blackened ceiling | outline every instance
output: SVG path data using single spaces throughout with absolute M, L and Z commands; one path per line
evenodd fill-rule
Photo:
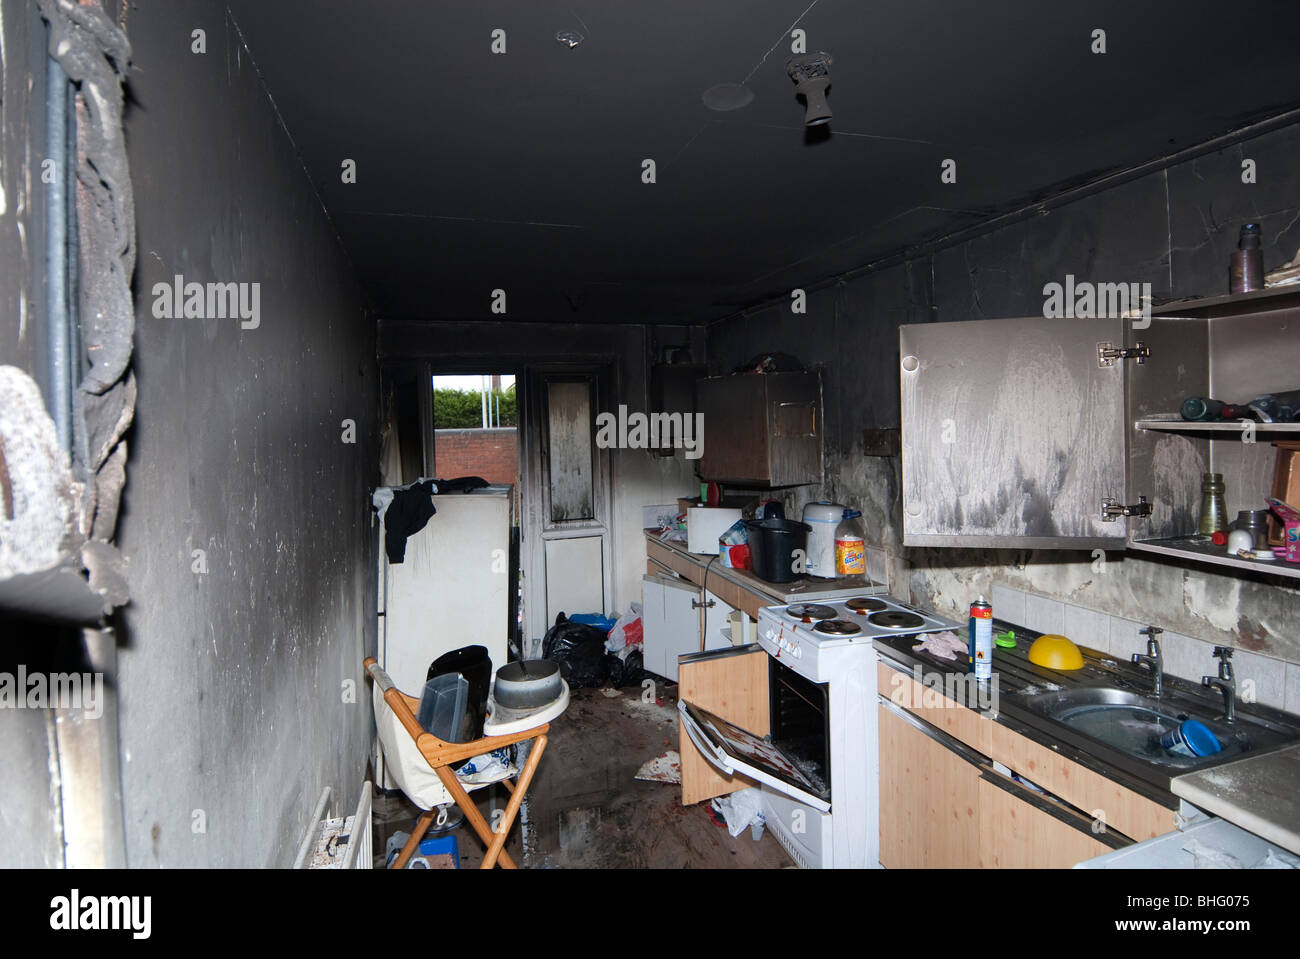
M 493 289 L 505 290 L 508 319 L 589 322 L 704 322 L 965 228 L 1073 185 L 1158 158 L 1300 104 L 1300 5 L 1114 0 L 1068 5 L 1032 0 L 726 0 L 567 0 L 229 0 L 229 9 L 380 315 L 393 318 L 503 319 L 491 312 Z M 786 65 L 794 26 L 806 31 L 808 49 L 833 55 L 830 136 L 810 140 Z M 755 96 L 742 110 L 715 113 L 701 102 L 704 90 L 723 82 L 744 82 Z M 940 183 L 941 162 L 957 163 L 957 183 Z M 560 29 L 584 35 L 575 48 L 554 39 Z M 657 183 L 642 183 L 643 160 L 655 160 Z M 356 161 L 356 183 L 342 183 L 343 161 Z M 1106 53 L 1092 53 L 1094 29 L 1105 30 Z M 491 52 L 496 29 L 505 30 L 506 53 Z

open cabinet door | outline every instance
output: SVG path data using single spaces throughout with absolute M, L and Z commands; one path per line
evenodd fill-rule
M 678 701 L 686 701 L 759 736 L 766 736 L 770 731 L 768 653 L 756 645 L 681 656 L 678 663 Z M 683 805 L 689 805 L 756 785 L 753 781 L 740 776 L 728 776 L 716 770 L 693 744 L 679 717 L 682 794 Z
M 1126 336 L 1140 341 L 1142 333 L 1127 331 L 1124 319 L 1056 319 L 1034 318 L 904 325 L 900 332 L 904 545 L 1030 548 L 1124 548 L 1128 523 L 1102 518 L 1103 503 L 1131 504 L 1126 482 L 1125 384 L 1131 359 L 1108 360 L 1099 355 L 1102 347 L 1124 348 Z

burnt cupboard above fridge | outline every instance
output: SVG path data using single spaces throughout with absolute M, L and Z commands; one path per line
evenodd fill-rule
M 1088 319 L 1031 317 L 900 326 L 900 395 L 902 436 L 903 542 L 909 546 L 1139 550 L 1300 578 L 1300 567 L 1235 559 L 1196 536 L 1202 473 L 1224 473 L 1228 514 L 1262 507 L 1271 487 L 1276 452 L 1269 439 L 1300 439 L 1300 424 L 1186 423 L 1177 412 L 1186 397 L 1209 396 L 1234 400 L 1295 387 L 1300 369 L 1300 289 L 1165 304 L 1146 317 Z

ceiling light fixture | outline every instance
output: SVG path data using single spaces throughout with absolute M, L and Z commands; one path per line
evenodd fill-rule
M 790 58 L 787 64 L 787 72 L 796 85 L 796 95 L 804 97 L 806 102 L 805 125 L 810 127 L 827 123 L 833 116 L 826 98 L 826 92 L 831 84 L 829 68 L 832 62 L 831 56 L 823 51 Z

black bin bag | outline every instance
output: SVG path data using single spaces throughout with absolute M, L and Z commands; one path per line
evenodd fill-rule
M 606 633 L 592 626 L 569 621 L 563 612 L 557 616 L 556 622 L 548 631 L 543 639 L 542 657 L 551 660 L 559 666 L 562 677 L 571 689 L 603 686 L 609 677 L 608 655 L 605 649 Z

